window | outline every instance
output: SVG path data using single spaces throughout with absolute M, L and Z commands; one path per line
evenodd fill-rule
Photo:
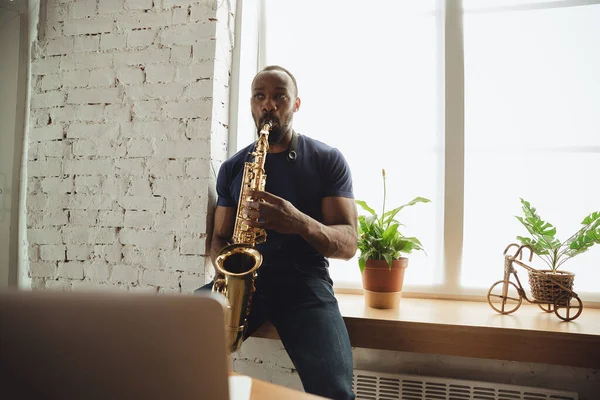
M 419 195 L 433 200 L 431 204 L 419 204 L 398 214 L 406 226 L 404 233 L 420 237 L 428 254 L 411 253 L 405 284 L 406 291 L 452 295 L 484 295 L 493 282 L 502 278 L 502 250 L 524 232 L 514 217 L 520 212 L 519 196 L 531 201 L 544 218 L 557 225 L 559 239 L 571 234 L 585 214 L 600 209 L 600 188 L 580 171 L 600 171 L 600 112 L 600 80 L 596 71 L 600 71 L 600 5 L 582 1 L 465 0 L 463 10 L 457 1 L 430 0 L 358 2 L 343 0 L 266 0 L 244 3 L 244 20 L 255 18 L 259 28 L 245 22 L 242 49 L 248 57 L 239 56 L 240 96 L 238 112 L 240 126 L 236 151 L 249 143 L 253 131 L 247 106 L 248 78 L 265 65 L 279 64 L 293 71 L 298 81 L 302 107 L 295 117 L 295 130 L 341 149 L 352 169 L 356 196 L 380 210 L 382 201 L 381 169 L 386 168 L 388 187 L 387 209 L 398 206 Z M 575 273 L 578 292 L 600 292 L 592 283 L 600 277 L 597 247 L 566 264 Z M 357 259 L 348 261 L 331 260 L 331 274 L 338 287 L 361 288 Z
M 562 8 L 551 4 L 531 4 L 529 8 L 507 7 L 487 12 L 468 8 L 464 16 L 465 80 L 465 184 L 464 255 L 460 281 L 463 286 L 480 287 L 482 277 L 491 282 L 494 278 L 482 264 L 491 261 L 489 254 L 499 254 L 499 243 L 509 243 L 517 235 L 526 233 L 513 216 L 521 214 L 519 196 L 531 201 L 543 218 L 556 226 L 558 239 L 565 240 L 576 231 L 585 213 L 600 210 L 600 188 L 597 183 L 600 164 L 600 5 L 575 6 L 580 2 L 562 2 Z M 575 287 L 578 292 L 598 292 L 600 250 L 596 247 L 566 262 L 562 267 L 576 273 Z M 536 268 L 544 269 L 544 264 L 538 262 Z

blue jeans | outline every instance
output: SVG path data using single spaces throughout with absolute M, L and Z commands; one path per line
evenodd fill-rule
M 276 328 L 280 338 L 298 373 L 306 392 L 337 400 L 356 399 L 352 389 L 353 375 L 353 364 L 352 351 L 347 330 L 338 306 L 331 283 L 321 277 L 305 277 L 281 280 L 267 284 L 256 281 L 257 290 L 253 295 L 246 336 L 250 336 L 268 319 Z M 212 282 L 197 290 L 211 290 Z

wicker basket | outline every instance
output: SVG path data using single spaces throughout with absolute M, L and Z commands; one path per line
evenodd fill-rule
M 529 282 L 531 287 L 532 295 L 536 300 L 552 303 L 561 296 L 565 294 L 569 294 L 569 292 L 556 284 L 558 282 L 570 290 L 572 291 L 575 274 L 570 272 L 562 271 L 557 271 L 553 274 L 551 270 L 541 270 L 536 272 L 529 271 Z

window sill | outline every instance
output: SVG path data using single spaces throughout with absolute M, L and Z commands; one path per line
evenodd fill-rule
M 402 298 L 399 310 L 379 310 L 366 307 L 363 295 L 351 294 L 336 294 L 350 337 L 353 347 L 504 360 L 600 369 L 600 309 L 584 308 L 582 314 L 574 321 L 564 322 L 553 313 L 545 313 L 536 305 L 525 303 L 511 315 L 502 315 L 495 312 L 488 304 L 483 302 L 430 299 Z M 255 333 L 254 337 L 279 339 L 275 328 L 268 322 Z

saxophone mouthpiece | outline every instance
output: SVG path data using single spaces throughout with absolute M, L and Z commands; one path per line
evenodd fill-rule
M 263 124 L 261 130 L 261 132 L 268 132 L 272 129 L 273 125 L 273 122 L 270 120 L 266 120 Z

